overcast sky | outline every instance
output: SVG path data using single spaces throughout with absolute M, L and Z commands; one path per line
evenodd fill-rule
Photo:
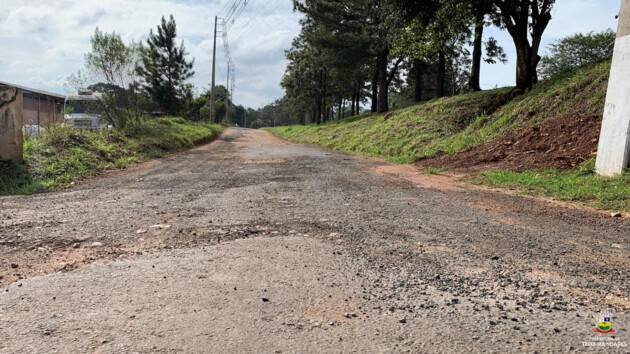
M 157 26 L 162 16 L 174 15 L 177 25 L 179 38 L 184 40 L 190 58 L 195 58 L 195 75 L 192 81 L 200 92 L 211 81 L 212 32 L 215 15 L 225 16 L 233 0 L 42 0 L 0 0 L 2 7 L 0 14 L 0 80 L 65 94 L 63 83 L 68 76 L 83 66 L 83 56 L 90 48 L 89 38 L 96 26 L 106 32 L 118 32 L 126 42 L 146 40 L 149 30 Z M 235 102 L 250 107 L 258 107 L 282 96 L 283 92 L 279 84 L 286 65 L 284 50 L 289 48 L 293 37 L 299 32 L 299 15 L 293 12 L 290 0 L 251 0 L 228 32 L 232 56 L 236 65 L 236 80 Z M 576 32 L 598 31 L 616 27 L 615 16 L 618 12 L 621 0 L 557 0 L 553 18 L 544 36 L 544 48 L 550 42 Z M 486 36 L 494 36 L 507 51 L 509 62 L 505 65 L 484 66 L 481 80 L 483 89 L 514 84 L 515 56 L 511 39 L 507 33 L 492 29 L 486 32 Z M 217 79 L 219 84 L 226 84 L 226 68 L 221 38 L 218 42 Z

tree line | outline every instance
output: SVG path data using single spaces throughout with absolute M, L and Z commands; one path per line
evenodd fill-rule
M 90 39 L 92 49 L 85 56 L 85 66 L 67 79 L 66 90 L 73 91 L 88 89 L 102 94 L 104 115 L 108 123 L 116 127 L 123 128 L 151 115 L 162 115 L 179 116 L 194 120 L 209 120 L 212 115 L 217 123 L 231 123 L 244 124 L 249 110 L 252 115 L 256 116 L 256 111 L 234 104 L 226 87 L 219 85 L 215 87 L 215 110 L 211 113 L 211 88 L 204 89 L 200 94 L 196 94 L 195 88 L 188 80 L 194 76 L 194 59 L 187 59 L 188 54 L 183 41 L 177 43 L 177 27 L 173 15 L 168 20 L 163 16 L 155 31 L 150 30 L 146 42 L 126 44 L 118 33 L 105 33 L 97 27 Z
M 515 86 L 522 91 L 530 90 L 538 79 L 537 68 L 541 58 L 539 53 L 542 36 L 551 19 L 554 0 L 347 0 L 341 1 L 319 0 L 293 0 L 294 9 L 304 14 L 301 24 L 301 31 L 286 54 L 289 63 L 281 83 L 286 95 L 280 101 L 295 123 L 322 123 L 328 120 L 360 113 L 361 107 L 370 103 L 370 111 L 382 113 L 406 99 L 412 102 L 470 91 L 480 91 L 481 63 L 506 62 L 507 58 L 503 49 L 494 38 L 484 38 L 484 30 L 491 25 L 506 30 L 512 38 L 516 54 Z

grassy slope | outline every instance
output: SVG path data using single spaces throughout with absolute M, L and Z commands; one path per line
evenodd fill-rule
M 394 111 L 388 114 L 369 114 L 320 125 L 280 127 L 269 130 L 283 137 L 296 142 L 314 144 L 355 154 L 374 156 L 400 163 L 410 163 L 424 157 L 430 157 L 439 152 L 453 153 L 498 137 L 506 131 L 525 124 L 532 124 L 551 117 L 568 114 L 600 114 L 603 109 L 609 63 L 602 63 L 569 76 L 543 83 L 527 94 L 515 97 L 512 89 L 499 89 L 434 100 Z
M 318 126 L 312 125 L 273 128 L 269 130 L 283 137 L 296 142 L 314 144 L 355 154 L 374 156 L 400 163 L 410 163 L 422 158 L 432 156 L 439 152 L 454 153 L 499 137 L 509 130 L 540 122 L 546 119 L 563 115 L 597 115 L 603 112 L 610 62 L 603 62 L 539 85 L 527 94 L 514 97 L 511 89 L 500 89 L 435 100 L 394 111 L 387 115 L 370 114 Z M 473 177 L 471 181 L 493 186 L 511 188 L 530 194 L 541 194 L 564 200 L 579 201 L 607 209 L 630 211 L 630 172 L 613 179 L 597 177 L 593 172 L 593 160 L 574 171 L 528 171 L 520 173 L 508 171 L 491 171 Z
M 117 131 L 83 131 L 68 127 L 51 127 L 40 139 L 28 139 L 25 143 L 25 164 L 20 166 L 0 164 L 0 195 L 25 194 L 41 191 L 58 189 L 70 186 L 76 181 L 109 168 L 124 168 L 139 161 L 150 158 L 161 157 L 169 153 L 192 147 L 197 144 L 216 138 L 223 128 L 219 125 L 192 123 L 180 118 L 161 118 L 141 123 L 123 132 Z

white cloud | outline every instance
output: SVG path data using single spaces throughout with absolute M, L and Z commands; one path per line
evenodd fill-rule
M 199 91 L 208 87 L 211 80 L 212 36 L 215 15 L 223 9 L 228 9 L 233 0 L 81 0 L 5 0 L 0 13 L 0 47 L 3 51 L 0 61 L 0 80 L 63 93 L 63 79 L 83 66 L 83 55 L 90 49 L 89 38 L 97 25 L 105 32 L 116 31 L 127 41 L 140 41 L 145 39 L 150 29 L 155 29 L 162 16 L 174 15 L 178 26 L 178 37 L 184 40 L 190 58 L 194 57 L 196 74 L 192 81 Z M 290 47 L 292 39 L 299 31 L 299 14 L 293 12 L 290 0 L 250 0 L 246 8 L 229 31 L 232 56 L 236 64 L 236 102 L 255 108 L 282 96 L 283 92 L 279 84 L 286 66 L 284 51 Z M 557 0 L 554 16 L 545 34 L 543 48 L 555 40 L 578 31 L 585 32 L 617 27 L 614 16 L 619 10 L 621 0 Z M 505 65 L 483 65 L 481 81 L 484 88 L 514 84 L 515 56 L 512 40 L 506 32 L 488 28 L 485 36 L 495 36 L 507 51 L 510 62 Z M 220 35 L 218 42 L 217 83 L 224 85 L 226 80 L 226 69 Z
M 0 14 L 0 47 L 4 49 L 1 60 L 0 79 L 5 81 L 57 92 L 63 92 L 63 79 L 82 67 L 84 54 L 90 49 L 89 39 L 97 25 L 104 32 L 116 31 L 128 42 L 145 40 L 150 30 L 156 28 L 162 16 L 174 15 L 178 28 L 179 41 L 183 39 L 190 58 L 194 57 L 196 74 L 192 80 L 199 90 L 209 86 L 211 80 L 212 34 L 215 15 L 232 4 L 232 0 L 209 1 L 185 0 L 81 0 L 15 0 L 8 4 L 3 4 L 3 10 Z M 269 102 L 283 94 L 278 85 L 285 68 L 284 50 L 290 46 L 292 38 L 299 32 L 299 15 L 292 12 L 291 3 L 285 0 L 251 1 L 229 31 L 230 35 L 237 35 L 231 42 L 232 55 L 237 67 L 236 102 L 253 107 Z M 226 71 L 222 42 L 219 35 L 217 46 L 217 83 L 225 85 Z M 246 24 L 250 24 L 246 31 L 241 31 Z

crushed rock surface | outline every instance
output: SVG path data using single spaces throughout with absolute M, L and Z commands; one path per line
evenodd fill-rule
M 613 314 L 616 340 L 629 343 L 630 221 L 603 213 L 475 188 L 438 176 L 422 176 L 375 159 L 359 158 L 289 143 L 264 132 L 230 128 L 218 141 L 178 155 L 90 180 L 66 191 L 31 196 L 0 198 L 0 353 L 27 352 L 165 352 L 557 352 L 584 351 L 582 343 L 593 337 L 598 314 L 603 310 Z M 629 352 L 628 347 L 617 347 L 607 352 Z

